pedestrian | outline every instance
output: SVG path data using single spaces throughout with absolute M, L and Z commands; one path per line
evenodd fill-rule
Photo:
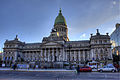
M 115 64 L 115 68 L 117 68 L 118 73 L 119 71 L 119 64 Z
M 79 64 L 76 69 L 77 73 L 78 75 L 80 71 L 79 68 L 80 70 Z
M 29 71 L 29 64 L 27 64 L 27 68 Z
M 13 66 L 13 70 L 15 70 L 17 68 L 17 64 L 15 63 Z

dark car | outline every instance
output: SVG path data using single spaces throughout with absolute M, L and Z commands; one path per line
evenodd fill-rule
M 84 67 L 80 67 L 79 71 L 82 72 L 91 72 L 92 71 L 91 67 L 85 66 Z

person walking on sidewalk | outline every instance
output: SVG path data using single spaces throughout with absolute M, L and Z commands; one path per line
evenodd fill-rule
M 78 75 L 80 71 L 78 70 L 80 69 L 79 64 L 76 69 L 77 73 Z
M 27 68 L 29 71 L 29 64 L 27 64 Z
M 17 64 L 15 63 L 13 66 L 13 70 L 15 70 L 17 68 Z

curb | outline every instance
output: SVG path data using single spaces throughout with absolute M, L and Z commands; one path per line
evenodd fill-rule
M 0 70 L 1 71 L 12 71 L 25 72 L 76 72 L 76 70 L 70 70 L 72 71 L 68 70 L 62 70 L 64 71 L 56 70 Z M 91 71 L 94 72 L 99 72 L 97 71 Z
M 0 68 L 0 71 L 16 71 L 20 72 L 18 71 L 25 72 L 76 72 L 76 70 L 72 70 L 62 69 L 18 69 L 14 70 L 11 68 Z M 93 70 L 92 72 L 99 72 L 97 70 Z
M 21 69 L 22 70 L 16 69 L 17 70 L 9 69 L 5 69 L 7 70 L 3 69 L 1 70 L 0 68 L 0 71 L 17 71 L 30 72 L 75 72 L 75 70 L 23 70 Z
M 0 70 L 1 71 L 11 71 L 24 72 L 76 72 L 74 71 L 32 71 L 20 70 Z

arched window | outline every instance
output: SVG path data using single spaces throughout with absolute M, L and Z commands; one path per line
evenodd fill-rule
M 72 57 L 72 61 L 74 61 L 74 57 Z
M 100 52 L 102 55 L 103 52 L 101 48 Z
M 97 40 L 95 40 L 95 43 L 97 43 Z
M 102 40 L 99 40 L 99 43 L 102 44 Z
M 7 57 L 5 57 L 5 60 L 7 60 Z
M 105 51 L 107 51 L 107 48 L 105 48 Z
M 63 31 L 64 31 L 63 27 L 62 30 Z
M 98 58 L 98 54 L 96 54 L 96 60 L 100 59 Z
M 95 54 L 99 53 L 97 52 L 99 51 L 95 50 Z
M 12 61 L 14 59 L 12 55 Z
M 59 27 L 58 30 L 59 31 L 60 31 Z

